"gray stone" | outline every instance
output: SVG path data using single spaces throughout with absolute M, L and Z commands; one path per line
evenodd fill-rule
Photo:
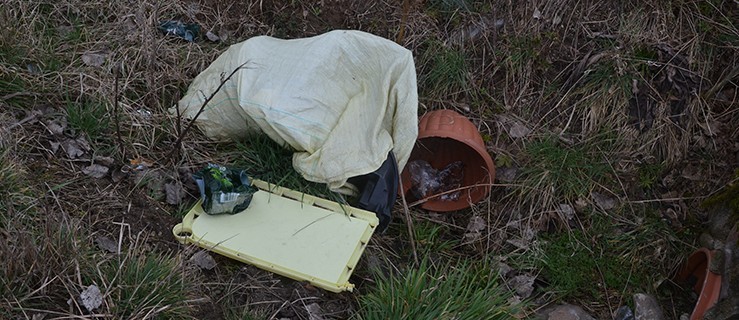
M 719 206 L 709 211 L 709 231 L 711 236 L 718 241 L 722 241 L 726 239 L 730 233 L 730 230 L 733 225 L 730 221 L 731 215 L 731 211 L 728 207 L 724 206 Z
M 700 245 L 711 250 L 721 250 L 725 247 L 723 242 L 719 240 L 714 238 L 710 233 L 705 232 L 700 235 L 698 240 Z
M 591 195 L 596 204 L 602 208 L 604 210 L 609 210 L 615 208 L 618 203 L 616 199 L 607 195 L 596 192 L 592 192 Z
M 665 319 L 662 311 L 656 299 L 652 296 L 647 294 L 638 293 L 634 295 L 635 310 L 634 314 L 636 320 L 663 320 Z
M 109 238 L 105 236 L 98 236 L 95 240 L 96 243 L 99 248 L 109 252 L 112 253 L 118 253 L 118 243 Z
M 533 285 L 536 278 L 535 276 L 531 276 L 526 274 L 521 274 L 523 275 L 518 275 L 512 278 L 509 282 L 509 286 L 515 290 L 517 296 L 524 299 L 530 297 L 534 289 Z
M 515 181 L 519 171 L 517 168 L 511 167 L 497 167 L 496 170 L 496 177 L 499 181 L 504 182 L 511 182 Z
M 592 316 L 585 312 L 581 307 L 573 305 L 567 304 L 563 304 L 547 309 L 544 314 L 547 320 L 596 320 Z
M 216 261 L 207 252 L 203 251 L 199 251 L 190 258 L 190 262 L 194 264 L 202 269 L 211 270 L 217 266 Z

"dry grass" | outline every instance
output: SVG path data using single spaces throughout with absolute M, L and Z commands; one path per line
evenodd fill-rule
M 592 215 L 601 215 L 618 222 L 612 227 L 628 235 L 643 233 L 642 218 L 671 238 L 659 253 L 643 254 L 664 267 L 651 276 L 662 278 L 694 242 L 693 225 L 701 219 L 696 203 L 725 184 L 736 162 L 739 137 L 737 98 L 739 35 L 735 1 L 660 1 L 656 3 L 558 0 L 516 4 L 504 1 L 411 1 L 403 43 L 416 57 L 421 103 L 418 112 L 442 108 L 454 109 L 474 120 L 499 165 L 518 173 L 509 181 L 499 181 L 489 198 L 463 214 L 435 215 L 412 209 L 419 250 L 438 251 L 436 258 L 509 256 L 524 271 L 539 274 L 536 262 L 547 250 L 543 237 L 574 231 L 589 235 L 595 226 Z M 8 129 L 0 131 L 0 195 L 4 243 L 0 254 L 11 261 L 3 271 L 1 315 L 29 317 L 43 309 L 59 317 L 88 314 L 77 304 L 67 305 L 91 280 L 111 290 L 103 312 L 144 319 L 150 310 L 195 314 L 212 307 L 215 317 L 239 317 L 251 315 L 308 317 L 303 304 L 312 301 L 341 306 L 357 304 L 350 299 L 311 293 L 253 270 L 241 270 L 229 263 L 186 294 L 205 295 L 208 301 L 184 305 L 154 303 L 137 310 L 115 311 L 125 286 L 118 286 L 102 271 L 147 265 L 147 251 L 163 253 L 176 249 L 167 233 L 179 208 L 165 205 L 141 183 L 89 179 L 79 172 L 81 164 L 52 153 L 49 144 L 54 139 L 45 126 L 49 113 L 18 123 L 44 105 L 54 114 L 85 118 L 91 104 L 101 112 L 76 130 L 89 125 L 97 134 L 88 136 L 96 154 L 116 158 L 112 170 L 124 168 L 133 157 L 151 159 L 167 181 L 187 181 L 187 173 L 208 161 L 239 162 L 241 151 L 234 145 L 216 145 L 193 131 L 183 141 L 181 157 L 168 157 L 176 139 L 177 120 L 166 111 L 186 89 L 189 82 L 229 45 L 262 34 L 290 38 L 308 36 L 339 28 L 355 28 L 395 40 L 401 17 L 400 7 L 389 1 L 336 1 L 316 3 L 305 1 L 97 1 L 65 0 L 55 2 L 8 0 L 0 8 L 0 122 Z M 225 41 L 189 43 L 158 33 L 157 22 L 170 19 L 194 22 L 223 37 Z M 407 231 L 397 226 L 376 239 L 377 252 L 402 268 L 407 262 Z M 93 232 L 116 238 L 123 224 L 148 240 L 144 243 L 127 236 L 123 261 L 103 254 L 93 246 Z M 638 259 L 649 239 L 635 236 L 633 242 L 614 236 L 625 256 Z M 618 201 L 616 209 L 604 210 L 593 201 L 592 192 L 608 195 Z M 466 229 L 473 216 L 481 217 L 486 225 L 471 237 Z M 156 264 L 181 271 L 183 261 L 171 255 Z M 101 54 L 106 58 L 101 66 L 87 65 L 82 58 L 84 54 Z M 608 314 L 605 302 L 579 300 L 601 315 Z M 631 291 L 620 290 L 601 298 L 618 302 Z M 688 166 L 698 168 L 703 178 L 697 180 L 682 171 Z M 123 147 L 118 145 L 113 122 L 119 116 Z M 511 125 L 517 122 L 529 131 L 523 136 L 512 134 Z M 678 219 L 664 218 L 666 212 L 677 212 Z M 364 291 L 373 288 L 368 274 Z M 248 294 L 224 298 L 246 289 Z M 647 166 L 661 169 L 647 174 Z

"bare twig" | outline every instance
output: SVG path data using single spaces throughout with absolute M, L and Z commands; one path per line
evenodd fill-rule
M 171 158 L 175 153 L 179 153 L 179 151 L 183 139 L 193 126 L 195 122 L 205 109 L 205 108 L 209 103 L 228 81 L 240 70 L 250 61 L 246 61 L 233 70 L 229 75 L 222 80 L 217 88 L 206 98 L 196 114 L 190 120 L 187 126 L 182 131 L 177 133 L 178 136 L 174 144 L 174 147 L 167 156 L 166 158 Z M 177 105 L 176 107 L 179 116 L 179 108 Z
M 19 96 L 34 96 L 34 94 L 30 92 L 15 92 L 4 96 L 0 97 L 0 101 L 5 101 L 13 98 Z
M 181 112 L 179 106 L 178 106 L 174 109 L 176 109 L 176 120 L 175 124 L 176 128 L 175 129 L 175 133 L 178 137 L 182 134 L 181 117 Z M 177 158 L 181 158 L 179 153 L 180 151 L 178 147 L 176 148 Z M 176 99 L 173 101 L 177 101 L 180 99 Z
M 32 112 L 31 113 L 31 114 L 23 119 L 6 127 L 5 129 L 9 131 L 9 130 L 28 122 L 29 122 L 36 119 L 37 118 L 42 115 L 41 111 L 36 110 Z
M 408 207 L 414 207 L 418 205 L 434 199 L 446 194 L 448 194 L 463 190 L 470 189 L 478 187 L 489 187 L 498 186 L 511 187 L 511 186 L 515 187 L 519 187 L 530 188 L 525 186 L 516 184 L 504 184 L 484 183 L 476 184 L 457 188 L 449 190 L 444 192 L 438 193 L 416 201 L 408 205 Z
M 402 43 L 401 43 L 404 39 L 405 34 L 405 30 L 410 7 L 410 0 L 404 0 L 403 3 L 402 10 L 402 14 L 398 34 L 395 42 L 402 46 Z
M 125 148 L 122 137 L 120 128 L 119 109 L 119 84 L 120 70 L 116 68 L 115 72 L 114 95 L 114 105 L 113 107 L 116 136 L 119 152 L 121 159 L 125 159 L 126 157 L 125 152 Z
M 401 197 L 403 204 L 404 211 L 406 219 L 406 223 L 410 239 L 415 264 L 418 265 L 419 263 L 414 234 L 413 225 L 412 219 L 409 212 L 409 207 L 406 200 L 405 193 L 401 191 Z M 403 183 L 402 178 L 402 174 L 398 173 L 399 180 L 399 184 L 402 189 Z

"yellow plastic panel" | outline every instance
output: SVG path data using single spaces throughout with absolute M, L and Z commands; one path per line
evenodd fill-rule
M 182 221 L 172 231 L 181 243 L 190 243 L 225 256 L 277 273 L 296 280 L 308 281 L 314 285 L 333 292 L 350 291 L 354 288 L 348 280 L 378 223 L 374 213 L 268 184 L 262 181 L 255 180 L 253 184 L 259 188 L 247 209 L 234 215 L 207 215 L 198 202 Z

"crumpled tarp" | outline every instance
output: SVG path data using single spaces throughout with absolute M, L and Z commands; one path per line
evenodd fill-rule
M 255 37 L 231 46 L 192 82 L 187 93 L 178 103 L 181 115 L 186 118 L 193 118 L 209 95 L 214 92 L 224 78 L 245 62 L 245 68 L 237 72 L 210 101 L 195 123 L 208 137 L 219 140 L 238 139 L 260 130 L 280 144 L 286 144 L 294 149 L 293 166 L 306 180 L 327 184 L 334 191 L 347 192 L 346 183 L 348 178 L 372 172 L 379 168 L 391 150 L 396 154 L 400 170 L 405 166 L 417 137 L 417 111 L 418 99 L 415 69 L 412 52 L 389 40 L 359 31 L 338 30 L 305 39 L 283 40 L 265 36 Z

